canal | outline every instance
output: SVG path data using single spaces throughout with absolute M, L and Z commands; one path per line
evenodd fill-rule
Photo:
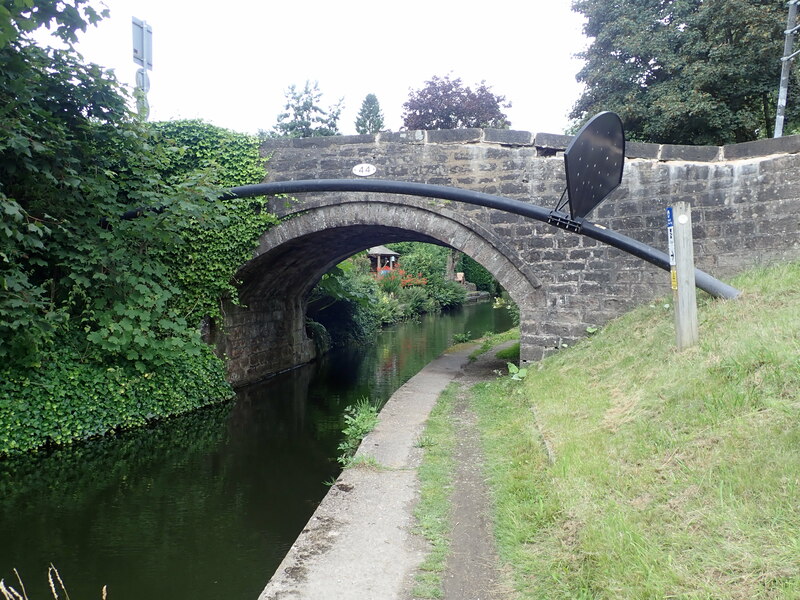
M 336 460 L 344 408 L 365 396 L 384 403 L 394 391 L 452 343 L 453 335 L 469 331 L 476 336 L 512 327 L 508 312 L 483 302 L 441 315 L 431 315 L 381 331 L 372 345 L 333 352 L 324 359 L 239 391 L 235 400 L 146 428 L 47 452 L 0 462 L 0 577 L 17 588 L 14 567 L 20 572 L 31 600 L 52 598 L 46 580 L 48 564 L 56 565 L 72 598 L 84 600 L 100 599 L 102 586 L 108 586 L 108 600 L 141 600 L 146 598 L 255 600 L 340 470 Z

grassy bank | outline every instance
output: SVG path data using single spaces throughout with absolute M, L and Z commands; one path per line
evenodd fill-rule
M 506 377 L 474 387 L 474 406 L 479 416 L 495 507 L 496 529 L 501 558 L 513 570 L 516 587 L 523 598 L 800 598 L 800 263 L 750 273 L 733 282 L 745 292 L 738 301 L 700 300 L 701 344 L 680 354 L 675 350 L 671 308 L 655 302 L 608 325 L 587 340 L 532 367 L 523 382 Z

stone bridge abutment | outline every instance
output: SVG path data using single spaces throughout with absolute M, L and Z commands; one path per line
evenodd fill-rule
M 638 304 L 669 293 L 669 276 L 638 259 L 584 237 L 498 210 L 445 201 L 385 193 L 301 193 L 295 202 L 277 198 L 272 205 L 283 221 L 264 234 L 253 257 L 239 272 L 241 306 L 227 304 L 224 324 L 213 334 L 219 350 L 227 355 L 231 382 L 238 386 L 313 359 L 314 349 L 305 332 L 306 296 L 325 272 L 340 261 L 367 247 L 398 241 L 421 241 L 449 246 L 467 254 L 489 269 L 520 307 L 522 360 L 530 361 L 584 336 L 588 325 L 600 325 Z M 800 136 L 719 147 L 676 146 L 629 143 L 622 185 L 589 217 L 591 221 L 666 251 L 664 207 L 679 200 L 692 203 L 697 266 L 718 277 L 727 277 L 751 266 L 800 257 L 800 186 L 796 181 L 800 168 Z M 500 130 L 453 130 L 267 141 L 262 147 L 271 181 L 353 178 L 352 167 L 369 162 L 378 169 L 373 178 L 445 185 L 502 196 L 546 207 L 554 207 L 565 186 L 562 154 L 570 137 Z

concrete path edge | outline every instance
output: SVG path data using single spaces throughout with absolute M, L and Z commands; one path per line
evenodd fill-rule
M 380 467 L 358 466 L 344 470 L 316 510 L 261 594 L 258 600 L 386 600 L 410 598 L 414 574 L 424 558 L 426 547 L 424 540 L 412 532 L 415 525 L 413 510 L 419 494 L 417 471 L 424 451 L 417 445 L 428 417 L 440 394 L 459 374 L 468 360 L 471 347 L 444 354 L 429 364 L 396 391 L 381 410 L 377 427 L 364 438 L 356 456 L 374 459 Z

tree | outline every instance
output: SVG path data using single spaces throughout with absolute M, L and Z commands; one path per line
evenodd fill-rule
M 176 147 L 177 126 L 162 127 L 138 121 L 127 107 L 128 98 L 111 73 L 94 64 L 85 64 L 71 45 L 61 50 L 40 46 L 29 32 L 39 24 L 54 24 L 56 33 L 64 42 L 75 42 L 75 35 L 99 16 L 79 0 L 72 6 L 58 0 L 23 0 L 10 6 L 10 18 L 0 20 L 4 43 L 0 43 L 0 361 L 7 364 L 41 362 L 41 353 L 67 339 L 85 356 L 116 357 L 140 363 L 160 363 L 201 348 L 196 325 L 204 313 L 193 312 L 199 306 L 217 307 L 216 290 L 228 291 L 235 265 L 226 265 L 214 291 L 191 287 L 192 274 L 186 271 L 205 261 L 222 262 L 218 255 L 186 257 L 198 234 L 193 222 L 218 233 L 232 222 L 238 207 L 214 202 L 235 173 L 252 183 L 260 169 L 255 139 L 236 140 L 219 155 L 184 161 L 187 151 Z M 225 153 L 255 164 L 224 172 L 217 165 L 228 160 Z M 140 210 L 141 218 L 119 219 L 120 215 Z M 231 261 L 240 261 L 249 255 L 249 248 Z M 198 140 L 203 127 L 191 127 Z
M 407 129 L 503 128 L 507 128 L 511 125 L 502 109 L 511 107 L 511 103 L 506 101 L 505 97 L 493 94 L 483 80 L 475 91 L 463 84 L 460 78 L 451 79 L 449 75 L 442 78 L 435 76 L 420 89 L 411 91 L 408 100 L 404 103 L 403 124 Z
M 322 93 L 318 88 L 318 82 L 311 83 L 306 81 L 303 89 L 298 91 L 295 85 L 291 85 L 286 92 L 286 99 L 285 112 L 278 115 L 278 121 L 271 133 L 270 137 L 313 137 L 338 135 L 338 122 L 342 108 L 343 98 L 327 109 L 323 109 L 320 104 Z
M 363 101 L 355 123 L 355 127 L 358 134 L 369 134 L 378 132 L 384 127 L 384 117 L 377 98 L 374 94 L 368 94 Z
M 571 112 L 572 118 L 582 121 L 603 110 L 612 110 L 620 115 L 630 138 L 661 143 L 720 144 L 745 141 L 772 135 L 786 15 L 785 1 L 781 0 L 603 0 L 574 0 L 573 9 L 587 17 L 583 32 L 594 41 L 580 56 L 587 62 L 576 78 L 587 86 Z M 798 116 L 797 101 L 791 103 L 786 115 L 790 120 Z

